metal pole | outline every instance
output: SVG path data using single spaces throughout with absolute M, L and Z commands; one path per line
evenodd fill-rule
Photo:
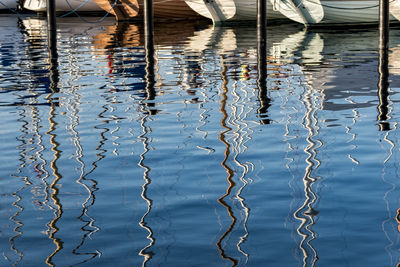
M 55 0 L 46 0 L 47 14 L 48 30 L 56 30 L 56 9 Z
M 389 32 L 389 0 L 380 0 L 379 3 L 379 41 L 380 49 L 388 50 Z
M 386 122 L 389 118 L 389 107 L 388 109 L 389 100 L 388 102 L 389 94 L 388 90 L 389 86 L 388 77 L 389 79 L 388 62 L 389 34 L 389 0 L 380 0 L 379 11 L 379 61 L 378 70 L 379 74 L 378 91 L 379 104 L 378 107 L 378 121 L 379 127 L 381 131 L 385 131 L 390 130 L 390 124 Z
M 49 62 L 50 80 L 51 81 L 50 88 L 53 92 L 57 92 L 58 90 L 57 84 L 59 79 L 58 70 L 58 64 L 57 45 L 57 41 L 56 18 L 56 11 L 55 0 L 46 0 L 47 10 L 47 30 L 49 58 Z
M 257 81 L 258 89 L 258 97 L 260 104 L 258 111 L 259 116 L 262 124 L 268 124 L 271 122 L 267 117 L 266 113 L 270 105 L 270 100 L 267 95 L 266 81 L 267 75 L 267 49 L 266 40 L 267 38 L 266 33 L 267 29 L 266 10 L 266 0 L 257 0 L 257 47 L 258 77 Z
M 155 92 L 154 88 L 155 80 L 155 73 L 154 66 L 155 62 L 154 57 L 154 34 L 153 11 L 153 5 L 152 0 L 144 0 L 144 17 L 145 39 L 145 49 L 146 71 L 146 100 L 155 100 Z M 147 103 L 146 105 L 149 107 L 153 107 L 156 105 L 153 103 Z M 156 110 L 151 108 L 149 111 L 151 114 L 156 113 Z
M 265 58 L 266 60 L 266 28 L 267 24 L 266 13 L 266 1 L 268 0 L 257 0 L 257 25 L 258 45 L 258 50 L 259 54 L 261 53 Z M 262 71 L 266 78 L 266 68 L 265 71 Z

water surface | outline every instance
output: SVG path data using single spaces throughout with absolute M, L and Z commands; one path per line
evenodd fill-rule
M 257 32 L 254 26 L 214 27 L 204 22 L 155 24 L 155 66 L 147 61 L 142 24 L 116 24 L 111 17 L 93 24 L 98 18 L 64 18 L 57 21 L 57 60 L 50 60 L 47 45 L 46 21 L 41 18 L 0 15 L 0 159 L 0 210 L 1 266 L 345 266 L 395 266 L 400 262 L 398 210 L 400 206 L 398 113 L 396 108 L 399 97 L 399 62 L 400 28 L 391 29 L 388 87 L 377 86 L 384 76 L 378 72 L 378 33 L 375 29 L 306 31 L 294 24 L 269 25 L 267 32 L 268 58 L 266 89 L 259 82 L 257 70 Z M 149 69 L 154 67 L 154 83 Z

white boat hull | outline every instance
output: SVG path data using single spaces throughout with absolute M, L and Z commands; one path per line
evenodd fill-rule
M 304 9 L 298 8 L 287 8 L 287 12 L 281 12 L 289 18 L 300 23 L 307 24 L 344 24 L 353 25 L 378 23 L 379 19 L 379 0 L 321 0 L 318 4 L 316 0 L 302 0 L 302 3 L 305 8 Z M 296 0 L 274 0 L 281 3 L 280 6 L 287 7 L 294 6 L 293 3 Z M 316 20 L 309 16 L 304 16 L 308 13 L 314 13 L 314 17 L 318 17 L 320 19 Z M 389 19 L 391 20 L 395 20 L 395 18 L 391 15 Z
M 300 8 L 293 4 L 294 0 L 267 0 L 267 20 L 276 19 L 288 18 L 301 23 L 308 24 L 324 23 L 335 24 L 350 24 L 377 23 L 379 14 L 379 0 L 302 0 L 300 3 L 308 9 L 308 15 Z M 191 8 L 203 16 L 213 19 L 214 22 L 223 21 L 236 21 L 256 20 L 257 16 L 257 0 L 211 0 L 214 6 L 219 9 L 219 13 L 223 16 L 218 16 L 215 11 L 204 3 L 204 0 L 185 0 Z M 396 20 L 392 15 L 389 20 Z
M 322 3 L 324 13 L 324 17 L 321 23 L 346 24 L 374 23 L 377 23 L 379 20 L 379 0 L 348 1 L 346 0 L 339 1 L 321 0 L 321 5 Z M 393 20 L 395 19 L 392 15 L 389 19 Z
M 68 12 L 74 10 L 72 11 L 81 12 L 87 12 L 102 11 L 102 10 L 94 1 L 90 0 L 56 0 L 56 11 L 61 12 Z M 42 12 L 46 11 L 46 0 L 26 0 L 24 4 L 24 8 L 28 9 L 33 11 Z
M 208 7 L 204 2 L 204 0 L 184 0 L 192 9 L 198 13 L 203 16 L 211 19 L 215 22 L 222 21 L 249 21 L 256 20 L 257 16 L 257 0 L 214 0 L 214 4 Z M 267 0 L 267 20 L 276 19 L 281 19 L 287 18 L 278 11 L 274 10 L 274 7 L 269 0 Z

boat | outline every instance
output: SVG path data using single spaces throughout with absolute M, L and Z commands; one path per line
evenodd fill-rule
M 107 12 L 109 12 L 117 18 L 117 20 L 126 20 L 138 16 L 139 10 L 139 5 L 137 1 L 135 0 L 93 0 L 100 8 Z
M 379 0 L 267 0 L 267 20 L 288 18 L 292 20 L 306 25 L 321 24 L 374 24 L 378 23 L 379 15 Z M 256 0 L 211 0 L 207 1 L 199 0 L 185 0 L 188 5 L 194 10 L 203 16 L 212 19 L 215 24 L 232 21 L 243 21 L 256 20 L 257 17 Z M 395 0 L 391 0 L 391 9 L 397 7 L 400 11 L 400 4 Z M 389 20 L 396 20 L 392 12 Z
M 219 24 L 224 22 L 239 21 L 251 21 L 256 20 L 257 8 L 257 0 L 206 0 L 208 1 L 200 0 L 184 0 L 194 11 L 207 18 L 212 19 L 214 24 Z M 271 1 L 267 0 L 267 20 L 280 19 L 284 19 L 286 18 L 282 13 L 278 11 L 279 7 L 275 4 L 279 4 L 279 1 L 269 2 Z
M 312 0 L 302 0 L 302 8 L 296 8 L 296 0 L 273 0 L 281 2 L 279 6 L 285 6 L 287 12 L 281 12 L 290 19 L 306 25 L 322 24 L 339 25 L 353 25 L 376 24 L 379 22 L 379 0 L 321 0 L 320 3 L 318 20 L 308 17 L 307 13 L 311 12 L 318 13 L 316 10 L 316 1 Z M 395 16 L 393 16 L 396 8 L 399 10 L 397 0 L 390 0 L 390 8 L 394 10 L 392 11 L 389 20 L 396 20 Z
M 104 11 L 94 0 L 56 0 L 56 12 L 72 12 L 70 13 L 79 12 L 93 12 Z M 46 12 L 46 0 L 26 0 L 23 5 L 24 8 L 30 10 L 38 12 Z
M 389 8 L 390 14 L 398 20 L 400 20 L 400 0 L 392 0 L 390 1 L 389 2 Z
M 190 8 L 188 4 L 183 0 L 153 0 L 154 18 L 171 19 L 191 19 L 198 18 L 201 16 Z M 144 7 L 144 0 L 138 0 L 139 6 L 139 16 L 143 15 Z
M 164 19 L 166 20 L 197 19 L 201 17 L 201 16 L 189 7 L 187 3 L 183 0 L 153 0 L 153 12 L 155 20 L 160 20 Z M 117 20 L 125 20 L 138 19 L 143 18 L 144 14 L 144 0 L 94 0 L 102 9 L 116 16 Z

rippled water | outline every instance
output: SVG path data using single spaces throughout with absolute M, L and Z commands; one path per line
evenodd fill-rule
M 374 266 L 396 266 L 400 261 L 400 241 L 398 211 L 400 203 L 398 110 L 400 29 L 392 28 L 389 61 L 389 89 L 379 86 L 378 57 L 378 33 L 375 29 L 306 31 L 293 24 L 268 26 L 268 74 L 266 91 L 257 81 L 257 34 L 254 26 L 242 26 L 214 28 L 207 23 L 175 23 L 155 25 L 155 82 L 151 82 L 144 46 L 143 27 L 139 24 L 116 24 L 112 18 L 91 24 L 76 18 L 58 19 L 58 61 L 50 65 L 45 19 L 0 15 L 0 194 L 0 232 L 1 266 Z

